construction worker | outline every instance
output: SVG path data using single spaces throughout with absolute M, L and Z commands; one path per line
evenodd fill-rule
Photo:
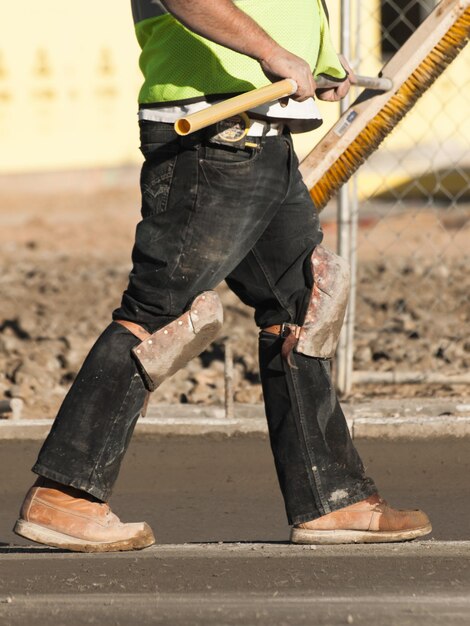
M 322 235 L 317 214 L 300 175 L 290 133 L 318 127 L 322 121 L 314 100 L 316 89 L 314 75 L 325 74 L 335 83 L 316 97 L 334 102 L 347 94 L 351 82 L 331 43 L 325 6 L 321 0 L 262 1 L 258 0 L 132 0 L 132 5 L 144 82 L 139 98 L 141 149 L 145 158 L 141 175 L 142 219 L 137 228 L 129 284 L 110 324 L 96 342 L 65 399 L 33 469 L 39 478 L 27 495 L 14 531 L 39 543 L 80 551 L 107 551 L 145 548 L 155 542 L 152 531 L 146 523 L 122 523 L 107 504 L 136 421 L 150 391 L 191 357 L 201 352 L 213 340 L 221 321 L 220 304 L 213 290 L 222 280 L 252 309 L 260 329 L 259 360 L 272 451 L 294 543 L 332 543 L 396 541 L 418 537 L 431 532 L 430 522 L 424 512 L 393 510 L 378 494 L 355 449 L 330 379 L 330 359 L 336 336 L 325 353 L 325 331 L 312 333 L 306 320 L 315 317 L 316 264 L 325 272 L 337 261 L 321 247 Z M 299 87 L 289 101 L 256 108 L 244 115 L 181 138 L 172 127 L 178 117 L 281 78 L 293 78 Z M 345 293 L 337 294 L 340 309 Z

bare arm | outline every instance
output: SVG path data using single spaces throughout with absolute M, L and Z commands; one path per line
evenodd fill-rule
M 314 95 L 316 86 L 311 70 L 307 62 L 279 45 L 262 29 L 260 25 L 244 12 L 237 8 L 231 0 L 163 0 L 165 5 L 169 11 L 191 30 L 213 41 L 257 60 L 268 78 L 273 81 L 282 78 L 292 78 L 298 83 L 298 90 L 293 98 L 301 102 Z

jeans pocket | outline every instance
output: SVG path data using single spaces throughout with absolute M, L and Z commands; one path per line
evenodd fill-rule
M 156 149 L 152 154 L 144 163 L 141 171 L 140 182 L 142 198 L 142 217 L 146 217 L 158 214 L 166 211 L 168 204 L 169 194 L 177 157 L 176 153 L 161 149 L 161 150 Z
M 257 159 L 262 151 L 262 145 L 255 148 L 248 148 L 242 149 L 220 144 L 211 143 L 203 146 L 201 163 L 207 163 L 218 168 L 229 169 L 251 164 Z

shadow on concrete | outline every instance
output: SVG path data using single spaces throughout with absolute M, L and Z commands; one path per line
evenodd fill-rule
M 42 554 L 67 553 L 71 553 L 71 551 L 63 549 L 50 547 L 46 546 L 19 546 L 0 542 L 0 554 Z

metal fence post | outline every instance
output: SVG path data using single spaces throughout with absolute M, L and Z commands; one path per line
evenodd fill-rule
M 228 419 L 234 419 L 234 377 L 233 354 L 233 350 L 231 342 L 229 338 L 226 338 L 224 345 L 224 357 L 225 361 L 224 374 L 224 394 L 225 416 Z
M 338 229 L 337 250 L 339 255 L 347 259 L 351 267 L 351 294 L 345 321 L 341 335 L 336 356 L 336 386 L 341 394 L 349 393 L 352 386 L 352 373 L 355 311 L 356 264 L 356 255 L 357 203 L 357 193 L 355 184 L 346 184 L 340 189 L 337 202 L 337 217 Z M 351 51 L 351 0 L 341 0 L 341 51 L 346 58 L 350 59 Z M 351 100 L 347 97 L 340 101 L 340 114 L 344 114 Z

